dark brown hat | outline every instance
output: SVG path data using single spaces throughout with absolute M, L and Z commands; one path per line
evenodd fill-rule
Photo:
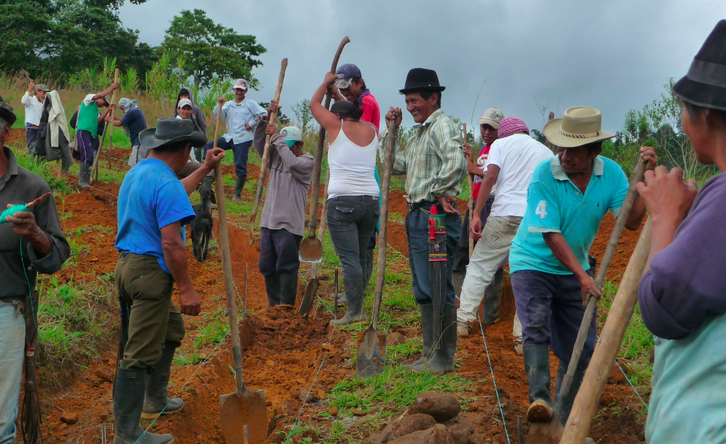
M 437 73 L 433 70 L 421 68 L 415 68 L 410 70 L 407 76 L 404 89 L 399 90 L 401 94 L 408 94 L 408 93 L 425 91 L 440 92 L 445 90 L 445 87 L 440 85 Z
M 717 24 L 695 57 L 686 76 L 680 79 L 673 87 L 673 93 L 681 100 L 699 106 L 726 111 L 726 20 L 721 20 Z
M 17 119 L 17 118 L 13 111 L 13 107 L 5 103 L 1 95 L 0 98 L 0 116 L 5 120 L 11 125 L 13 125 Z
M 157 128 L 150 128 L 140 132 L 139 137 L 141 145 L 149 149 L 154 149 L 177 142 L 187 142 L 191 143 L 192 147 L 199 147 L 204 146 L 207 141 L 206 135 L 196 130 L 194 124 L 191 120 L 172 118 L 158 119 Z

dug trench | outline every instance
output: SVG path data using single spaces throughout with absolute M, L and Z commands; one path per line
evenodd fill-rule
M 247 311 L 240 325 L 245 381 L 252 390 L 265 390 L 270 424 L 269 442 L 301 442 L 303 435 L 287 436 L 297 419 L 297 429 L 317 430 L 306 440 L 328 442 L 349 442 L 328 440 L 327 434 L 336 418 L 328 402 L 331 391 L 340 381 L 355 377 L 355 367 L 351 360 L 357 346 L 355 332 L 340 331 L 328 325 L 332 315 L 318 303 L 308 320 L 301 319 L 293 309 L 284 307 L 268 308 L 263 278 L 257 270 L 259 241 L 251 245 L 247 215 L 233 215 L 230 221 L 230 236 L 234 276 L 240 302 L 246 299 Z M 219 417 L 219 395 L 235 391 L 235 381 L 229 337 L 220 342 L 227 324 L 224 284 L 220 252 L 212 245 L 208 262 L 199 263 L 194 259 L 188 242 L 189 265 L 194 284 L 203 302 L 203 313 L 196 317 L 185 317 L 187 335 L 177 354 L 187 359 L 172 366 L 171 394 L 179 394 L 186 404 L 180 413 L 159 418 L 149 429 L 158 433 L 172 433 L 178 443 L 223 443 Z M 515 310 L 511 286 L 507 277 L 501 307 L 502 321 L 485 329 L 487 355 L 482 334 L 476 334 L 459 341 L 457 374 L 473 382 L 462 402 L 462 417 L 474 425 L 476 438 L 483 443 L 516 442 L 517 417 L 525 414 L 528 403 L 526 380 L 522 360 L 514 351 L 511 330 Z M 62 387 L 40 387 L 44 412 L 43 435 L 49 443 L 99 443 L 103 428 L 113 435 L 112 386 L 116 362 L 117 320 L 114 316 L 114 322 L 108 326 L 107 337 L 99 346 L 100 357 L 86 366 L 78 366 Z M 113 246 L 116 229 L 116 198 L 120 184 L 101 182 L 89 190 L 56 197 L 65 232 L 77 230 L 77 242 L 90 247 L 82 250 L 77 260 L 58 274 L 59 281 L 92 283 L 105 274 L 112 274 L 117 256 Z M 639 401 L 621 373 L 613 367 L 591 436 L 601 443 L 638 443 L 643 441 L 643 418 Z M 392 190 L 390 212 L 398 221 L 389 224 L 389 244 L 402 255 L 407 256 L 405 230 L 400 220 L 407 212 L 402 190 Z M 625 232 L 607 277 L 617 282 L 637 241 L 638 232 Z M 609 215 L 603 223 L 592 251 L 599 258 L 603 253 L 613 222 Z M 323 274 L 319 291 L 321 297 L 328 298 L 334 292 L 329 274 Z M 400 416 L 403 410 L 391 408 L 394 414 L 370 427 L 371 432 Z M 98 225 L 111 229 L 101 234 L 76 229 Z M 204 342 L 199 339 L 215 329 L 224 331 L 212 341 Z M 120 160 L 129 155 L 127 150 L 115 149 L 109 155 Z M 398 331 L 409 338 L 421 336 L 417 329 L 405 329 Z M 356 412 L 348 422 L 365 420 L 366 412 Z M 259 168 L 250 164 L 250 180 L 258 176 Z M 552 358 L 552 375 L 554 380 L 557 362 Z M 225 175 L 233 174 L 231 166 L 224 165 Z M 254 192 L 245 188 L 245 198 L 251 199 Z M 309 266 L 303 265 L 301 274 L 308 276 Z M 298 292 L 303 292 L 305 280 L 301 279 Z M 115 169 L 127 168 L 118 160 Z M 505 414 L 502 422 L 498 398 Z M 220 233 L 215 225 L 215 244 Z M 75 178 L 67 176 L 68 183 L 73 183 Z M 245 283 L 245 264 L 248 269 Z

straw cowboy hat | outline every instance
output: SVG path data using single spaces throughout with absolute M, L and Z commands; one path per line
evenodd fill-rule
M 563 118 L 559 119 L 553 119 L 545 125 L 543 132 L 549 142 L 556 146 L 564 148 L 572 148 L 582 146 L 591 143 L 606 140 L 616 136 L 601 129 L 601 112 L 595 108 L 578 106 L 569 108 L 564 113 Z

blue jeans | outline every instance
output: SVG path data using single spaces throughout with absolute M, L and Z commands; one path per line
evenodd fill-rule
M 225 150 L 232 150 L 234 155 L 235 173 L 237 177 L 247 176 L 247 165 L 249 150 L 252 145 L 252 140 L 249 141 L 235 144 L 233 138 L 228 142 L 221 136 L 217 141 L 217 146 Z M 207 142 L 204 148 L 204 154 L 213 147 L 214 141 L 212 140 Z
M 296 235 L 285 229 L 270 229 L 263 227 L 261 231 L 260 248 L 260 255 L 258 265 L 260 273 L 264 276 L 271 276 L 277 274 L 297 274 L 299 267 L 299 248 L 302 240 L 302 236 Z
M 552 351 L 559 359 L 569 363 L 575 342 L 585 311 L 579 281 L 574 275 L 558 275 L 531 270 L 521 270 L 510 274 L 518 314 L 522 325 L 523 345 L 540 344 L 549 344 Z M 598 316 L 594 314 L 577 368 L 584 369 L 588 366 L 595 347 L 596 337 L 596 320 Z M 592 276 L 592 270 L 586 272 Z
M 25 340 L 25 319 L 22 313 L 14 306 L 0 300 L 0 440 L 0 444 L 12 444 L 16 435 L 15 421 L 18 411 L 18 404 L 23 368 Z
M 409 252 L 409 260 L 412 276 L 413 292 L 418 304 L 432 304 L 431 293 L 431 281 L 429 271 L 429 258 L 428 225 L 429 215 L 428 210 L 418 209 L 407 214 L 405 223 Z M 454 214 L 450 214 L 445 217 L 447 239 L 446 243 L 447 259 L 447 288 L 444 305 L 456 306 L 456 297 L 452 282 L 453 260 L 453 254 L 460 237 L 462 226 L 461 216 Z M 456 203 L 451 204 L 457 209 Z
M 340 196 L 329 199 L 327 209 L 327 219 L 330 235 L 337 255 L 343 268 L 343 278 L 346 286 L 350 285 L 351 279 L 361 279 L 367 276 L 365 270 L 367 246 L 376 227 L 380 213 L 378 196 Z

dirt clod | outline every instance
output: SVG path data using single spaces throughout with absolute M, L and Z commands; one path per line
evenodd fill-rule
M 60 417 L 60 421 L 68 425 L 72 425 L 78 422 L 80 416 L 76 413 L 72 412 L 73 413 L 65 413 Z
M 389 442 L 389 444 L 454 444 L 453 439 L 448 429 L 443 424 L 436 424 L 435 426 L 426 430 L 418 431 Z
M 391 423 L 381 431 L 370 436 L 363 444 L 384 444 L 410 434 L 414 432 L 428 429 L 436 425 L 436 420 L 430 415 L 419 413 L 407 416 L 401 421 Z
M 404 335 L 399 332 L 393 332 L 387 336 L 386 342 L 386 346 L 391 346 L 398 345 L 406 343 L 406 340 Z
M 424 413 L 432 416 L 438 422 L 443 422 L 455 417 L 459 414 L 461 408 L 458 400 L 453 394 L 434 391 L 422 393 L 415 401 L 411 408 L 412 413 Z

